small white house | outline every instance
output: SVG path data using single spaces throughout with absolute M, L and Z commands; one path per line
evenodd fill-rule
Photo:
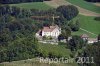
M 83 34 L 82 36 L 81 34 L 81 38 L 85 41 L 87 41 L 88 44 L 92 44 L 93 43 L 98 42 L 97 38 L 90 38 L 87 34 Z
M 98 42 L 97 38 L 88 38 L 88 44 L 92 44 L 93 43 Z
M 59 28 L 56 24 L 55 26 L 43 27 L 43 29 L 38 31 L 36 34 L 36 36 L 46 36 L 49 37 L 47 36 L 56 37 L 57 38 L 61 33 L 61 28 Z

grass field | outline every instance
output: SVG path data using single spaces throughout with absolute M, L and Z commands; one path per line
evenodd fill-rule
M 22 8 L 29 9 L 33 9 L 46 10 L 51 8 L 53 8 L 49 6 L 42 2 L 32 2 L 28 3 L 24 3 L 14 4 L 10 4 L 10 6 L 16 6 Z
M 51 53 L 63 56 L 64 57 L 70 57 L 71 51 L 65 47 L 68 45 L 57 45 L 45 44 L 39 44 L 39 48 L 40 52 L 44 53 L 45 52 L 47 54 Z
M 21 61 L 15 61 L 8 63 L 10 62 L 0 64 L 0 66 L 79 66 L 75 63 L 71 63 L 73 64 L 69 63 L 68 64 L 66 63 L 67 64 L 59 63 L 53 63 L 49 64 L 47 63 L 43 63 L 37 62 L 33 60 L 29 61 L 31 60 L 23 60 Z
M 85 1 L 83 0 L 65 0 L 67 1 L 78 6 L 91 11 L 98 13 L 100 13 L 100 7 L 93 4 Z
M 97 37 L 95 36 L 99 34 L 100 34 L 100 21 L 97 21 L 93 19 L 96 17 L 92 17 L 80 15 L 78 16 L 73 20 L 79 19 L 80 25 L 80 27 L 86 30 L 95 34 L 97 34 L 95 35 L 93 35 L 87 32 L 80 30 L 77 32 L 76 32 L 71 33 L 75 35 L 80 35 L 85 33 L 86 34 L 87 34 L 91 37 Z

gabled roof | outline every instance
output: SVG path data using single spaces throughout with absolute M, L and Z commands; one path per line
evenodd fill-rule
M 43 27 L 42 31 L 47 32 L 52 32 L 55 28 L 59 28 L 57 25 L 55 26 Z

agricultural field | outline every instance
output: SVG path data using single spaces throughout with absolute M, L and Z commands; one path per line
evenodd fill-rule
M 95 17 L 90 17 L 90 16 L 83 16 L 83 15 L 78 15 L 75 19 L 73 19 L 73 22 L 74 20 L 79 19 L 79 22 L 80 22 L 80 28 L 87 30 L 87 31 L 84 31 L 80 29 L 79 31 L 71 33 L 75 35 L 82 35 L 82 34 L 88 34 L 90 37 L 97 37 L 98 34 L 100 33 L 100 21 L 93 20 L 95 19 Z M 95 33 L 96 35 L 94 35 Z M 93 33 L 93 34 L 90 34 Z M 87 32 L 87 31 L 89 31 Z M 90 32 L 92 32 L 90 33 Z
M 26 3 L 14 4 L 10 4 L 10 6 L 15 6 L 26 9 L 33 9 L 46 10 L 51 8 L 53 8 L 49 6 L 42 2 L 29 2 L 31 3 Z
M 100 13 L 100 6 L 96 6 L 95 4 L 88 2 L 87 2 L 83 0 L 66 0 L 69 2 L 83 8 L 97 13 Z

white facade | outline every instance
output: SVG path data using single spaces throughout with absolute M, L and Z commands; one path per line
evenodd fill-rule
M 42 36 L 46 36 L 57 37 L 61 34 L 61 29 L 56 28 L 52 31 L 48 32 L 42 31 Z
M 61 33 L 61 28 L 59 28 L 56 24 L 55 26 L 43 27 L 43 29 L 39 30 L 36 34 L 36 36 L 41 36 L 41 37 L 43 36 L 50 37 L 48 36 L 55 37 L 57 38 Z
M 92 44 L 93 43 L 98 42 L 97 38 L 89 38 L 88 40 L 88 44 Z

